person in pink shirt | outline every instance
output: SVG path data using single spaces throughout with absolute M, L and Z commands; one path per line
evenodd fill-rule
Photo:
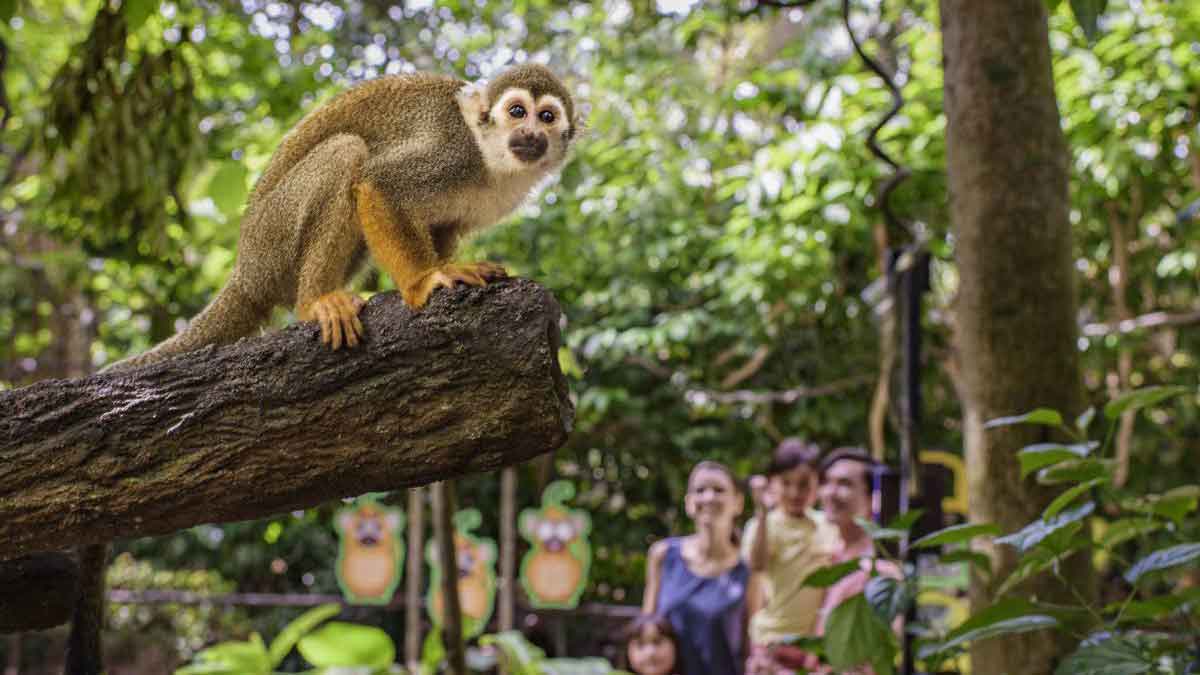
M 857 523 L 856 519 L 870 520 L 872 512 L 872 474 L 879 465 L 864 449 L 851 447 L 833 449 L 820 463 L 821 484 L 818 492 L 821 507 L 827 521 L 839 530 L 841 544 L 832 557 L 832 565 L 859 558 L 860 570 L 849 574 L 827 589 L 817 620 L 817 633 L 823 636 L 828 617 L 839 604 L 863 591 L 871 575 L 871 559 L 874 554 L 873 542 L 867 532 Z M 874 564 L 878 574 L 899 579 L 902 573 L 895 564 L 879 558 Z M 852 672 L 868 674 L 873 672 L 868 666 Z M 902 629 L 899 616 L 893 627 L 898 632 Z M 817 673 L 830 672 L 818 669 Z

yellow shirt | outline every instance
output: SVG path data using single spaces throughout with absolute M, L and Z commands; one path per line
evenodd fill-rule
M 827 522 L 821 512 L 809 511 L 806 517 L 799 518 L 788 515 L 781 507 L 768 512 L 767 548 L 768 556 L 765 570 L 758 572 L 765 603 L 751 619 L 749 630 L 752 644 L 764 644 L 779 640 L 788 635 L 815 635 L 825 589 L 802 586 L 802 582 L 814 571 L 830 564 L 839 546 L 839 536 L 836 528 Z M 758 526 L 757 519 L 752 519 L 747 525 L 743 542 L 742 556 L 749 561 L 751 546 Z

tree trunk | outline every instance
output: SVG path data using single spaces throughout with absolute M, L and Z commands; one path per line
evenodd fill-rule
M 121 538 L 163 534 L 202 523 L 244 520 L 309 507 L 332 499 L 412 486 L 523 461 L 563 445 L 574 413 L 557 360 L 559 309 L 551 294 L 530 281 L 519 280 L 438 293 L 423 311 L 412 313 L 395 293 L 378 295 L 364 307 L 365 345 L 334 353 L 320 343 L 314 322 L 220 348 L 206 348 L 129 371 L 74 380 L 43 382 L 0 395 L 0 559 Z
M 516 588 L 516 556 L 517 540 L 516 533 L 517 517 L 516 508 L 518 475 L 516 467 L 512 466 L 503 469 L 501 473 L 500 518 L 500 572 L 498 624 L 500 632 L 514 629 L 514 615 Z
M 1015 454 L 1024 445 L 1048 439 L 1045 427 L 1020 426 L 983 430 L 987 420 L 1044 406 L 1056 408 L 1069 418 L 1082 409 L 1082 388 L 1077 352 L 1076 300 L 1068 201 L 1068 151 L 1060 126 L 1053 82 L 1044 0 L 941 0 L 950 206 L 960 284 L 957 301 L 956 330 L 965 393 L 964 408 L 971 519 L 996 523 L 1009 533 L 1036 519 L 1054 493 L 1020 479 Z M 1039 632 L 984 641 L 973 646 L 973 674 L 1050 673 L 1067 646 L 1054 634 Z M 1042 577 L 1024 585 L 1021 590 L 1047 601 L 1067 597 L 1067 588 Z M 1000 580 L 1015 566 L 1011 547 L 989 550 Z M 1076 556 L 1067 577 L 1089 588 L 1091 573 L 1086 556 Z M 977 608 L 990 599 L 988 590 L 977 583 L 972 587 L 972 604 Z

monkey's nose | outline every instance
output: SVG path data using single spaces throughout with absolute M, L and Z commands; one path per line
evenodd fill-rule
M 543 134 L 530 134 L 515 135 L 510 141 L 509 146 L 514 155 L 522 161 L 531 162 L 538 160 L 545 154 L 548 148 L 548 138 Z

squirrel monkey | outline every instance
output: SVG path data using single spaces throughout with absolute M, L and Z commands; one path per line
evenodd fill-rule
M 504 72 L 489 83 L 470 84 L 451 77 L 427 74 L 382 77 L 356 86 L 305 116 L 285 137 L 251 192 L 242 222 L 236 262 L 226 285 L 185 330 L 145 353 L 113 365 L 122 370 L 208 345 L 229 343 L 258 331 L 276 306 L 295 307 L 299 319 L 319 321 L 322 341 L 334 349 L 357 345 L 364 331 L 357 314 L 365 302 L 343 289 L 369 252 L 377 264 L 392 277 L 408 305 L 420 309 L 434 289 L 461 283 L 480 285 L 507 275 L 503 267 L 490 263 L 455 263 L 450 260 L 462 235 L 492 225 L 517 208 L 536 187 L 563 165 L 578 129 L 572 97 L 560 80 L 543 65 L 519 65 Z
M 576 113 L 570 92 L 550 70 L 540 65 L 519 65 L 504 72 L 489 83 L 470 84 L 451 77 L 427 74 L 382 77 L 357 85 L 305 116 L 284 138 L 251 193 L 242 221 L 237 258 L 229 280 L 207 307 L 183 331 L 145 353 L 111 364 L 106 371 L 124 370 L 212 344 L 229 344 L 260 329 L 276 306 L 295 307 L 300 321 L 318 320 L 323 342 L 333 348 L 357 345 L 364 332 L 358 314 L 365 302 L 344 289 L 368 253 L 393 279 L 410 307 L 422 308 L 435 288 L 463 283 L 479 286 L 507 275 L 502 267 L 489 263 L 455 263 L 450 260 L 462 235 L 492 225 L 511 212 L 564 162 L 577 133 Z M 99 634 L 106 546 L 96 545 L 81 549 L 81 593 L 67 646 L 71 673 L 100 672 Z

